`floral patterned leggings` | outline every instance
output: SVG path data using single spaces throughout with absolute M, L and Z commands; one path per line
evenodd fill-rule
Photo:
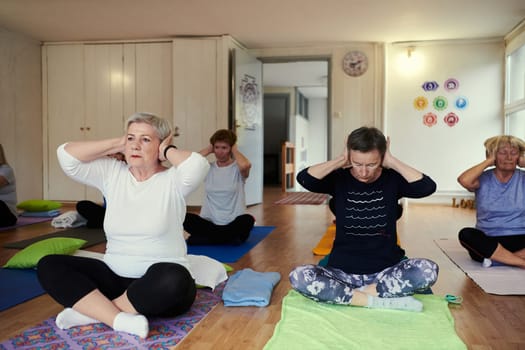
M 350 304 L 354 290 L 376 283 L 378 295 L 383 298 L 409 296 L 419 291 L 423 291 L 430 287 L 436 282 L 439 269 L 438 265 L 431 260 L 419 258 L 406 259 L 377 273 L 360 275 L 361 274 L 348 274 L 337 268 L 314 265 L 303 265 L 296 268 L 290 273 L 289 278 L 292 286 L 296 291 L 313 300 L 334 304 Z

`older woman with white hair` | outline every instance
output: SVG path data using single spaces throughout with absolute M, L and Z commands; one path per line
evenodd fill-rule
M 486 159 L 463 172 L 458 178 L 458 182 L 466 189 L 475 193 L 477 221 L 475 227 L 468 227 L 461 229 L 458 236 L 461 244 L 468 252 L 473 260 L 481 262 L 487 267 L 496 262 L 525 268 L 525 171 L 518 168 L 525 165 L 525 142 L 517 137 L 508 135 L 502 135 L 489 138 L 484 142 Z
M 201 184 L 209 168 L 207 160 L 198 153 L 178 149 L 172 142 L 172 131 L 168 121 L 148 113 L 136 113 L 127 120 L 126 134 L 122 137 L 97 141 L 68 142 L 58 147 L 57 152 L 61 167 L 67 175 L 80 182 L 98 188 L 107 200 L 104 228 L 107 236 L 107 244 L 103 261 L 84 257 L 60 255 L 49 255 L 41 259 L 38 265 L 38 276 L 43 288 L 59 303 L 66 308 L 56 316 L 56 324 L 62 329 L 98 322 L 102 322 L 118 331 L 122 331 L 145 338 L 149 331 L 148 316 L 174 316 L 184 313 L 191 307 L 196 295 L 196 287 L 187 255 L 187 248 L 183 233 L 183 222 L 186 211 L 185 197 Z M 122 152 L 125 156 L 126 162 L 119 161 L 106 155 Z M 168 168 L 162 164 L 167 160 L 173 165 Z

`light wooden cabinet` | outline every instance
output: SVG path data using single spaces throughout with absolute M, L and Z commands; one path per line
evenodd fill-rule
M 43 48 L 44 98 L 44 112 L 47 112 L 47 118 L 44 118 L 44 127 L 47 132 L 47 140 L 46 152 L 44 156 L 45 174 L 47 178 L 44 182 L 44 196 L 51 199 L 64 200 L 72 200 L 85 198 L 86 194 L 85 187 L 77 184 L 65 176 L 59 166 L 55 151 L 59 145 L 68 140 L 75 140 L 84 139 L 86 131 L 84 89 L 84 50 L 83 45 L 69 45 L 67 46 L 48 46 Z
M 223 41 L 219 36 L 209 38 L 189 38 L 173 39 L 173 82 L 174 116 L 173 123 L 180 135 L 175 141 L 180 148 L 191 150 L 198 152 L 208 144 L 210 137 L 218 128 L 228 128 L 228 116 L 221 107 L 223 103 L 227 106 L 227 91 L 228 81 L 221 77 L 220 72 L 224 67 L 227 73 L 228 67 L 223 65 L 221 47 Z M 201 205 L 204 194 L 204 186 L 202 185 L 186 199 L 187 204 L 193 206 Z M 226 92 L 225 96 L 220 94 Z
M 178 129 L 180 134 L 177 140 L 181 148 L 199 151 L 209 142 L 209 137 L 217 128 L 218 111 L 217 106 L 217 39 L 174 39 L 173 54 L 173 82 L 174 116 L 173 123 Z
M 86 140 L 116 137 L 124 134 L 124 123 L 128 116 L 137 111 L 148 111 L 170 119 L 173 113 L 171 77 L 172 73 L 171 42 L 157 43 L 84 44 L 44 45 L 43 50 L 44 92 L 44 134 L 47 134 L 46 143 L 45 165 L 44 196 L 49 199 L 77 201 L 83 199 L 102 201 L 102 196 L 98 191 L 90 187 L 81 185 L 65 176 L 59 166 L 56 154 L 57 147 L 64 142 L 72 140 Z
M 114 137 L 124 134 L 124 123 L 128 116 L 137 111 L 151 112 L 171 120 L 178 134 L 174 142 L 180 148 L 197 151 L 206 146 L 212 133 L 221 128 L 234 127 L 232 103 L 234 96 L 230 61 L 232 50 L 240 46 L 229 36 L 200 38 L 177 38 L 169 41 L 140 43 L 127 42 L 106 44 L 90 43 L 68 44 L 47 44 L 43 46 L 44 134 L 45 138 L 44 173 L 44 197 L 49 199 L 75 201 L 86 199 L 101 201 L 102 195 L 97 191 L 78 184 L 64 175 L 58 164 L 55 151 L 59 145 L 69 140 L 87 140 Z M 202 203 L 203 190 L 202 186 L 187 199 L 188 205 L 198 205 Z

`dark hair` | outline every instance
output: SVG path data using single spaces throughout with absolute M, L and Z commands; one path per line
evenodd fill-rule
M 228 143 L 230 147 L 234 145 L 236 143 L 237 139 L 236 135 L 230 130 L 224 129 L 220 129 L 215 132 L 210 138 L 210 144 L 213 145 L 217 142 L 219 141 L 223 142 Z
M 382 158 L 385 153 L 387 148 L 387 144 L 386 139 L 383 133 L 378 129 L 374 127 L 361 127 L 351 132 L 347 140 L 347 147 L 349 151 L 351 150 L 363 152 L 367 152 L 375 150 L 378 150 Z

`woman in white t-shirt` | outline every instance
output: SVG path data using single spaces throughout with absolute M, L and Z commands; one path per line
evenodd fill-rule
M 209 145 L 203 149 L 199 153 L 205 157 L 213 153 L 216 161 L 210 163 L 210 170 L 205 179 L 205 198 L 199 215 L 192 213 L 187 213 L 184 223 L 184 228 L 188 235 L 187 244 L 192 245 L 240 244 L 246 241 L 255 223 L 253 216 L 246 213 L 245 191 L 244 186 L 252 164 L 238 149 L 236 144 L 237 138 L 233 131 L 222 129 L 217 131 L 211 136 Z
M 16 207 L 17 201 L 16 182 L 13 170 L 7 163 L 2 146 L 0 143 L 0 227 L 8 227 L 16 224 L 18 217 Z
M 66 308 L 56 317 L 56 325 L 62 329 L 99 322 L 103 322 L 117 331 L 122 331 L 145 338 L 149 333 L 148 316 L 172 317 L 184 313 L 191 307 L 196 295 L 196 287 L 188 259 L 182 224 L 186 213 L 185 197 L 202 183 L 209 168 L 208 161 L 198 153 L 180 150 L 171 144 L 172 132 L 168 121 L 147 113 L 137 113 L 128 118 L 125 136 L 107 140 L 71 142 L 59 146 L 57 153 L 62 170 L 74 180 L 98 188 L 107 200 L 104 227 L 107 243 L 103 261 L 92 258 L 64 255 L 47 255 L 39 261 L 37 270 L 40 283 L 50 296 Z M 126 163 L 106 156 L 117 152 L 125 153 Z M 173 165 L 169 168 L 165 167 L 162 163 L 167 160 Z

